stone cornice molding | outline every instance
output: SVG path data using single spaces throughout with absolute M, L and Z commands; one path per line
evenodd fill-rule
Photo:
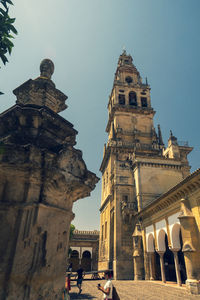
M 107 203 L 111 200 L 112 196 L 113 195 L 109 194 L 101 206 L 99 210 L 100 210 L 100 212 L 106 207 Z
M 135 160 L 137 161 L 133 162 L 133 166 L 137 167 L 140 166 L 146 166 L 151 167 L 164 168 L 179 169 L 183 168 L 182 167 L 179 163 L 171 162 L 173 163 L 166 163 L 148 162 L 139 161 Z
M 73 235 L 99 235 L 99 231 L 97 230 L 90 231 L 86 230 L 74 230 L 73 233 Z

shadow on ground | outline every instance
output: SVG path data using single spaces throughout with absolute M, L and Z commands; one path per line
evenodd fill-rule
M 80 294 L 74 293 L 70 293 L 70 299 L 76 300 L 79 299 L 94 299 L 98 297 L 95 297 L 87 293 Z

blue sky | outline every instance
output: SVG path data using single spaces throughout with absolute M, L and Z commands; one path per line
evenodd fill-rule
M 11 11 L 11 15 L 16 18 L 16 27 L 19 33 L 14 42 L 15 46 L 7 64 L 0 69 L 0 90 L 4 91 L 5 95 L 1 96 L 1 112 L 15 103 L 15 98 L 11 91 L 30 78 L 35 79 L 39 74 L 39 63 L 44 58 L 51 58 L 55 65 L 55 72 L 52 78 L 58 88 L 68 96 L 67 104 L 69 108 L 61 115 L 73 123 L 78 132 L 76 148 L 81 149 L 88 169 L 94 172 L 100 177 L 99 167 L 102 159 L 103 146 L 107 139 L 105 131 L 108 116 L 107 109 L 108 97 L 111 91 L 118 58 L 124 46 L 133 57 L 134 63 L 143 78 L 148 77 L 148 81 L 151 86 L 151 96 L 152 106 L 156 110 L 155 121 L 155 127 L 160 123 L 166 145 L 170 129 L 179 140 L 187 141 L 195 148 L 188 158 L 193 171 L 200 167 L 200 144 L 199 123 L 200 101 L 199 97 L 200 65 L 200 0 L 50 0 L 17 0 Z M 101 181 L 92 193 L 91 197 L 77 201 L 74 206 L 75 218 L 74 223 L 77 229 L 93 230 L 99 228 L 99 210 L 101 195 Z

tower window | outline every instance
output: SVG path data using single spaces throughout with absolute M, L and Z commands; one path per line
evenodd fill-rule
M 125 79 L 125 81 L 129 84 L 133 82 L 133 79 L 129 76 L 128 75 Z
M 128 195 L 123 195 L 122 200 L 122 201 L 127 203 L 128 201 Z
M 132 91 L 132 92 L 129 93 L 129 105 L 136 106 L 137 106 L 137 97 L 136 93 Z
M 101 240 L 102 239 L 103 241 L 104 235 L 104 225 L 102 225 Z
M 141 97 L 141 106 L 143 107 L 147 107 L 147 98 L 145 97 Z
M 123 94 L 119 94 L 118 98 L 119 96 L 118 100 L 119 98 L 119 104 L 121 105 L 125 105 L 125 95 Z
M 105 239 L 107 239 L 107 222 L 105 222 Z

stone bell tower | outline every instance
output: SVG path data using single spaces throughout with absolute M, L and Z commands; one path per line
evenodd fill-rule
M 100 167 L 102 174 L 102 193 L 100 213 L 100 236 L 99 259 L 99 269 L 113 268 L 115 279 L 133 279 L 133 256 L 132 235 L 134 228 L 134 215 L 152 201 L 188 175 L 190 168 L 187 159 L 187 154 L 193 149 L 186 145 L 179 146 L 176 138 L 171 134 L 167 149 L 164 148 L 160 126 L 158 124 L 158 132 L 155 131 L 153 119 L 155 112 L 151 106 L 150 87 L 147 81 L 143 83 L 139 72 L 133 63 L 133 58 L 124 51 L 119 58 L 117 68 L 114 79 L 113 87 L 109 98 L 108 107 L 109 116 L 106 130 L 108 134 L 108 141 L 104 148 L 104 153 L 102 163 Z

